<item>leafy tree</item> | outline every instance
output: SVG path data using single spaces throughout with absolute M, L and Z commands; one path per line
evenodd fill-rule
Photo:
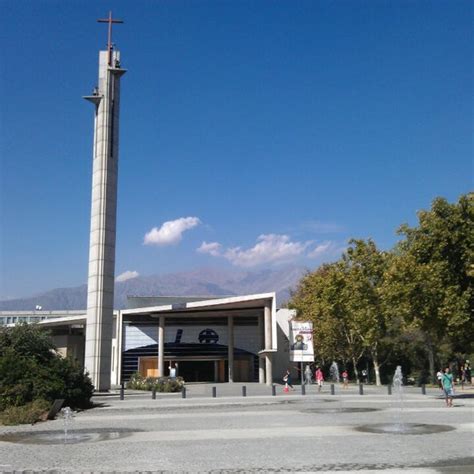
M 93 391 L 93 386 L 88 376 L 83 373 L 83 369 L 72 360 L 63 358 L 56 352 L 55 347 L 47 333 L 35 325 L 22 324 L 12 327 L 0 327 L 0 410 L 4 410 L 10 406 L 21 406 L 36 400 L 43 400 L 52 401 L 58 398 L 64 398 L 66 403 L 72 407 L 84 407 L 88 405 Z
M 348 310 L 348 322 L 371 358 L 373 364 L 377 385 L 381 385 L 380 368 L 387 360 L 396 337 L 396 318 L 387 318 L 382 300 L 381 289 L 387 264 L 389 257 L 388 253 L 379 251 L 373 241 L 369 240 L 351 240 L 350 245 L 343 257 L 345 280 L 345 290 L 343 294 Z
M 332 360 L 341 360 L 345 363 L 352 361 L 355 375 L 358 380 L 357 364 L 364 352 L 364 348 L 351 323 L 349 308 L 345 297 L 346 291 L 346 281 L 343 262 L 339 262 L 332 264 L 327 264 L 322 266 L 314 272 L 306 274 L 300 282 L 289 303 L 289 307 L 297 310 L 297 318 L 313 322 L 314 330 L 315 356 L 320 359 L 322 363 Z
M 460 196 L 458 203 L 450 204 L 442 197 L 434 200 L 430 211 L 418 212 L 419 226 L 412 228 L 405 224 L 400 227 L 399 233 L 405 236 L 395 250 L 395 255 L 388 270 L 383 290 L 386 310 L 403 318 L 405 331 L 420 333 L 428 356 L 430 375 L 435 378 L 435 357 L 440 348 L 449 344 L 451 353 L 457 352 L 466 354 L 472 351 L 474 336 L 472 313 L 474 306 L 474 293 L 472 284 L 474 248 L 474 194 Z

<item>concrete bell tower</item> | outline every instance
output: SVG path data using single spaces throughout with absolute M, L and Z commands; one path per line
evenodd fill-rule
M 112 23 L 124 23 L 119 20 L 114 20 L 110 11 L 109 18 L 97 22 L 108 23 L 108 44 L 107 51 L 99 51 L 99 62 L 98 85 L 94 89 L 93 95 L 83 97 L 95 106 L 93 154 L 92 192 L 88 284 L 86 341 L 85 354 L 85 366 L 97 391 L 106 391 L 110 389 L 111 379 L 111 361 L 115 266 L 116 221 L 119 133 L 120 78 L 126 71 L 120 65 L 120 52 L 114 49 L 112 42 Z

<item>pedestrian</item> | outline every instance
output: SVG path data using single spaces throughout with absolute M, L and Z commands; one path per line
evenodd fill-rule
M 304 375 L 305 373 L 305 382 L 308 386 L 309 385 L 312 383 L 312 373 L 311 369 L 309 365 L 306 365 Z
M 322 388 L 324 380 L 324 376 L 322 371 L 320 367 L 318 366 L 315 373 L 315 379 L 318 386 L 318 392 L 320 392 Z
M 346 389 L 348 388 L 348 373 L 346 369 L 342 372 L 343 386 L 343 388 Z
M 472 380 L 470 364 L 469 361 L 466 361 L 465 367 L 465 371 L 466 383 L 471 384 L 472 384 Z
M 290 369 L 287 369 L 287 370 L 283 378 L 283 380 L 285 383 L 285 391 L 288 391 L 288 387 L 290 387 L 293 391 L 295 390 L 292 384 L 292 379 Z
M 444 371 L 443 377 L 442 380 L 442 384 L 445 395 L 446 406 L 448 407 L 452 407 L 453 405 L 453 397 L 454 393 L 453 380 L 453 376 L 450 372 L 450 368 L 446 367 Z
M 443 374 L 443 370 L 440 368 L 437 373 L 436 376 L 438 381 L 438 385 L 441 391 L 442 390 L 443 390 L 442 382 Z
M 466 381 L 466 370 L 464 365 L 462 365 L 460 369 L 460 376 L 461 390 L 464 390 L 464 385 Z

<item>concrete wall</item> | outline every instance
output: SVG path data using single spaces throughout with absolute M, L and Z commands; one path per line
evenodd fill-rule
M 290 366 L 294 365 L 294 363 L 290 364 L 289 357 L 289 343 L 288 339 L 289 335 L 289 321 L 296 316 L 296 310 L 280 309 L 276 311 L 277 334 L 277 346 L 278 350 L 275 354 L 273 360 L 273 380 L 277 383 L 281 383 L 283 375 Z M 293 379 L 296 380 L 299 378 L 299 374 L 296 370 L 292 370 Z
M 78 362 L 82 367 L 84 364 L 84 357 L 85 339 L 83 335 L 53 335 L 52 339 L 57 348 L 60 355 L 64 357 L 70 357 Z

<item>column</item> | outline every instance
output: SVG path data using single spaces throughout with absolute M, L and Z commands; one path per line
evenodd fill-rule
M 259 316 L 258 317 L 258 335 L 260 343 L 260 350 L 263 350 L 265 347 L 265 341 L 264 328 L 263 315 Z M 264 360 L 263 356 L 259 356 L 258 360 L 259 366 L 259 383 L 263 384 L 264 382 L 265 384 L 265 367 Z
M 228 315 L 228 379 L 229 383 L 233 383 L 234 373 L 234 336 L 233 317 Z
M 161 314 L 159 318 L 158 339 L 158 376 L 163 378 L 164 374 L 164 343 L 165 321 L 165 316 Z
M 270 304 L 266 304 L 264 310 L 264 315 L 265 337 L 265 350 L 272 350 L 272 335 L 271 312 L 271 308 Z M 266 377 L 266 384 L 271 386 L 272 382 L 272 364 L 271 353 L 267 352 L 265 355 Z
M 214 362 L 214 382 L 219 382 L 219 362 L 220 361 L 216 360 Z

